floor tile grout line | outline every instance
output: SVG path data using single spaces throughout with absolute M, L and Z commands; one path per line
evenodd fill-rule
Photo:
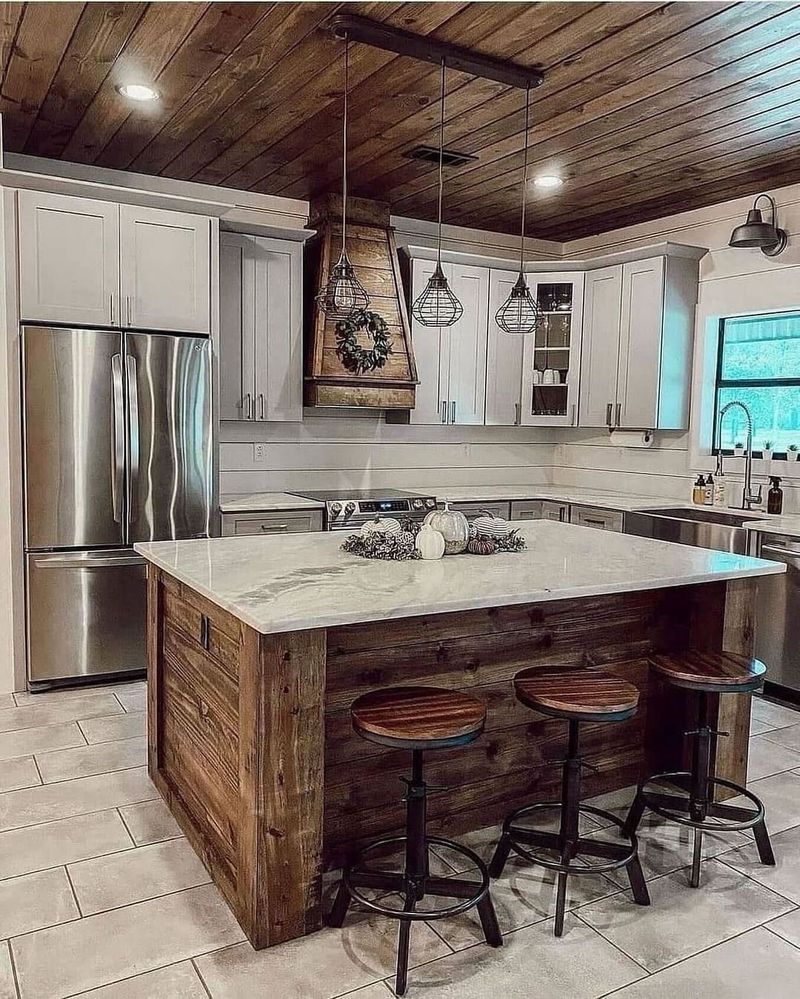
M 159 800 L 157 793 L 155 796 L 126 802 L 122 806 L 108 805 L 103 808 L 94 808 L 85 812 L 81 811 L 54 819 L 48 819 L 41 822 L 36 822 L 27 824 L 20 826 L 14 826 L 0 830 L 0 836 L 8 832 L 15 832 L 24 829 L 31 829 L 56 822 L 88 815 L 96 814 L 99 812 L 112 810 L 117 807 L 128 807 L 133 805 L 142 804 L 155 800 Z M 22 790 L 32 790 L 40 787 L 44 788 L 54 786 L 52 785 L 35 785 L 31 788 L 19 789 Z M 68 783 L 68 781 L 58 782 L 59 784 Z M 6 793 L 16 793 L 14 792 L 3 792 Z
M 76 719 L 76 724 L 83 739 L 86 746 L 88 746 L 89 742 L 85 732 L 81 724 L 81 721 L 86 721 L 90 719 Z M 82 748 L 80 747 L 71 747 L 74 748 Z
M 139 769 L 147 765 L 145 760 L 145 762 L 110 770 L 101 771 L 96 773 L 84 774 L 79 777 L 68 777 L 57 780 L 45 781 L 41 786 L 47 787 L 60 785 L 78 779 L 110 775 L 119 773 L 123 773 Z
M 759 927 L 767 931 L 777 938 L 793 947 L 797 950 L 800 950 L 800 945 L 791 940 L 790 940 L 771 928 L 771 927 L 768 923 L 764 923 Z M 779 919 L 783 917 L 775 917 Z
M 121 808 L 126 806 L 117 806 L 114 810 L 116 811 L 134 848 L 139 848 L 139 845 L 136 841 L 122 813 Z
M 145 897 L 128 901 L 118 905 L 114 905 L 82 915 L 82 919 L 87 919 L 95 916 L 104 915 L 144 903 L 166 898 L 199 888 L 214 885 L 209 874 L 208 880 L 194 884 L 188 885 Z M 135 852 L 133 851 L 122 851 L 125 852 Z
M 768 891 L 787 902 L 794 907 L 800 907 L 800 903 L 782 894 L 776 889 L 771 886 L 765 884 L 746 872 L 734 867 L 724 859 L 727 854 L 734 851 L 729 851 L 726 853 L 713 858 L 718 860 L 735 873 L 739 874 L 759 887 Z
M 20 988 L 18 973 L 10 939 L 6 941 L 7 949 L 11 966 L 13 980 L 16 992 L 17 999 L 20 999 L 21 993 L 21 986 Z
M 586 927 L 599 936 L 615 950 L 636 965 L 636 966 L 645 973 L 639 981 L 643 980 L 643 978 L 652 976 L 653 972 L 648 969 L 638 960 L 630 954 L 625 951 L 622 947 L 607 937 L 601 930 L 587 922 L 580 914 L 579 910 L 573 910 L 573 915 Z
M 209 998 L 209 999 L 213 999 L 212 993 L 204 978 L 200 969 L 196 962 L 196 957 L 205 955 L 195 955 L 190 960 L 190 962 L 200 980 L 201 986 Z
M 73 999 L 87 995 L 91 996 L 92 993 L 105 988 L 128 982 L 134 981 L 148 974 L 174 967 L 187 962 L 194 964 L 195 957 L 205 955 L 193 955 L 191 956 L 182 958 L 176 961 L 171 961 L 166 964 L 158 965 L 138 973 L 93 986 L 87 990 L 82 988 L 81 991 L 70 993 L 61 999 Z M 203 982 L 203 986 L 208 995 L 211 995 L 205 986 L 205 982 Z
M 31 754 L 31 758 L 33 761 L 39 780 L 40 785 L 44 785 L 44 780 L 35 754 Z
M 80 918 L 83 919 L 84 915 L 69 869 L 67 864 L 63 865 L 64 871 L 72 893 Z
M 4 877 L 0 876 L 0 885 L 19 878 L 51 871 L 56 870 L 60 867 L 68 866 L 64 863 L 56 863 L 50 866 L 23 872 L 19 874 L 12 874 Z M 84 858 L 74 861 L 69 861 L 70 864 L 75 864 L 90 860 L 96 860 L 128 853 L 140 848 L 135 846 L 131 847 L 126 847 L 98 854 L 94 856 Z

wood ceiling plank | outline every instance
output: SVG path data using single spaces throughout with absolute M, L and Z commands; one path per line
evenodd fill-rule
M 8 63 L 13 49 L 13 45 L 24 9 L 24 3 L 1 3 L 0 8 L 0 85 L 4 79 Z M 0 93 L 2 93 L 2 86 L 0 86 Z
M 785 88 L 772 90 L 750 101 L 745 101 L 716 115 L 708 116 L 699 113 L 671 127 L 666 127 L 637 140 L 622 142 L 615 148 L 603 152 L 587 150 L 577 166 L 559 171 L 566 183 L 566 198 L 558 211 L 579 199 L 590 197 L 600 175 L 604 187 L 610 187 L 612 179 L 633 170 L 639 172 L 649 164 L 668 162 L 681 153 L 702 150 L 774 123 L 800 115 L 800 79 Z M 490 186 L 491 193 L 475 193 L 469 198 L 462 199 L 450 210 L 468 214 L 476 208 L 488 214 L 519 192 L 520 176 L 515 184 Z M 535 165 L 532 173 L 538 172 Z
M 206 11 L 209 4 L 200 3 L 162 2 L 149 5 L 73 133 L 63 152 L 63 158 L 79 163 L 92 163 L 119 127 L 133 111 L 131 102 L 121 97 L 115 87 L 126 82 L 144 82 L 151 84 Z M 145 105 L 140 105 L 144 114 Z
M 320 3 L 274 4 L 231 54 L 175 112 L 146 146 L 130 163 L 130 168 L 141 172 L 158 174 L 190 145 L 192 141 L 221 116 L 244 94 L 256 87 L 270 70 L 328 15 L 333 6 Z
M 800 137 L 800 119 L 795 119 L 741 137 L 740 141 L 718 151 L 693 161 L 680 158 L 633 175 L 629 183 L 617 185 L 613 190 L 604 190 L 594 201 L 553 213 L 549 217 L 540 212 L 533 217 L 531 227 L 537 235 L 556 219 L 568 230 L 597 215 L 618 212 L 624 217 L 633 205 L 660 196 L 669 201 L 673 192 L 691 184 L 705 184 L 717 179 L 720 184 L 718 201 L 727 200 L 729 196 L 723 183 L 743 170 L 768 163 L 797 148 Z M 504 226 L 513 226 L 513 215 L 510 213 L 497 221 Z M 672 202 L 674 211 L 684 210 L 680 204 Z M 796 171 L 800 177 L 800 162 Z
M 703 45 L 696 36 L 703 33 L 685 31 L 702 21 L 705 31 L 732 31 L 734 18 L 729 4 L 694 4 L 678 3 L 648 15 L 617 31 L 585 51 L 575 60 L 565 60 L 546 69 L 545 83 L 537 89 L 533 107 L 533 123 L 537 123 L 543 115 L 582 107 L 585 101 L 628 79 L 631 65 L 662 45 L 670 44 L 674 38 L 693 37 L 691 44 L 695 50 Z M 447 144 L 468 152 L 477 151 L 512 134 L 516 135 L 519 149 L 524 121 L 520 92 L 509 88 L 466 116 L 462 114 L 457 100 L 451 100 L 448 112 Z M 387 134 L 383 157 L 374 158 L 362 168 L 358 167 L 358 150 L 354 151 L 353 189 L 368 193 L 380 187 L 401 194 L 406 192 L 405 185 L 418 180 L 426 187 L 435 179 L 428 166 L 407 159 L 397 166 L 391 150 L 402 152 L 411 137 L 414 142 L 435 142 L 435 129 L 420 132 L 412 118 Z M 537 60 L 534 47 L 520 56 L 520 61 Z M 652 58 L 639 76 L 653 70 Z M 579 91 L 569 89 L 579 83 Z
M 561 240 L 581 238 L 611 231 L 638 223 L 662 218 L 676 213 L 676 204 L 680 213 L 745 195 L 753 195 L 760 189 L 772 190 L 800 179 L 796 154 L 791 153 L 780 157 L 770 156 L 760 165 L 737 171 L 722 183 L 718 179 L 707 183 L 675 187 L 669 195 L 663 195 L 631 205 L 628 211 L 607 213 L 601 211 L 594 217 L 575 225 L 563 219 L 551 227 L 542 229 L 541 238 Z
M 448 20 L 432 34 L 438 40 L 449 41 L 512 58 L 521 45 L 520 40 L 530 34 L 547 35 L 599 5 L 592 3 L 560 3 L 538 4 L 509 3 L 505 4 L 472 4 Z M 350 101 L 351 117 L 349 138 L 354 147 L 408 116 L 418 109 L 436 101 L 439 93 L 439 74 L 412 60 L 399 57 L 377 75 L 373 75 L 351 90 Z M 224 181 L 232 185 L 251 188 L 264 185 L 277 192 L 289 184 L 331 167 L 330 142 L 339 132 L 339 122 L 325 109 L 301 125 L 279 142 L 266 146 L 255 158 Z
M 80 19 L 27 140 L 26 150 L 45 157 L 58 157 L 66 146 L 72 134 L 147 7 L 147 3 L 92 3 L 87 5 Z
M 585 39 L 619 37 L 634 24 L 645 23 L 655 14 L 653 4 L 605 4 L 541 38 L 531 31 L 518 30 L 517 41 L 507 47 L 506 54 L 524 65 L 542 67 L 547 78 L 539 91 L 549 89 L 555 65 L 582 66 L 586 51 Z M 377 133 L 366 133 L 362 142 L 354 144 L 349 160 L 353 182 L 363 186 L 370 180 L 396 170 L 407 178 L 424 177 L 427 185 L 435 175 L 429 164 L 409 160 L 401 155 L 413 144 L 438 144 L 439 102 L 432 102 L 429 106 L 384 127 Z M 447 77 L 446 126 L 446 144 L 453 145 L 454 123 L 456 132 L 468 122 L 477 128 L 486 120 L 486 109 L 510 104 L 515 109 L 519 103 L 519 91 L 452 72 Z M 311 180 L 314 192 L 323 190 L 335 181 L 334 164 L 316 171 Z M 276 190 L 291 196 L 298 195 L 298 186 L 286 185 Z M 307 191 L 308 177 L 302 182 Z M 574 68 L 568 72 L 584 74 Z
M 773 44 L 784 36 L 789 21 L 796 20 L 795 10 L 784 11 L 785 5 L 741 4 L 719 12 L 694 30 L 684 30 L 643 52 L 638 52 L 582 81 L 579 88 L 573 85 L 561 89 L 555 70 L 549 78 L 556 91 L 536 98 L 532 106 L 531 131 L 538 142 L 622 110 L 630 105 L 638 105 L 639 119 L 648 116 L 648 102 L 683 82 L 680 100 L 685 101 L 686 89 L 692 87 L 691 81 L 713 70 L 715 58 L 719 67 L 752 51 Z M 448 189 L 451 196 L 474 182 L 481 182 L 498 153 L 519 152 L 523 149 L 524 112 L 518 100 L 512 113 L 454 139 L 456 146 L 481 157 L 482 162 L 461 172 Z M 400 207 L 406 194 L 427 192 L 426 198 L 432 199 L 431 178 L 422 176 L 403 182 L 409 172 L 406 166 L 377 179 L 393 191 L 393 200 Z M 407 202 L 416 211 L 424 211 L 425 197 L 415 197 Z M 704 4 L 684 4 L 683 16 L 705 8 Z M 352 189 L 368 195 L 370 185 L 363 191 L 355 175 Z M 692 96 L 702 96 L 704 85 L 698 84 Z M 512 166 L 507 160 L 500 166 L 503 172 Z
M 47 3 L 27 3 L 20 21 L 3 81 L 0 108 L 4 119 L 3 140 L 8 150 L 21 151 L 25 143 L 85 6 L 83 3 Z
M 583 164 L 594 172 L 601 164 L 627 158 L 636 148 L 649 149 L 664 144 L 663 135 L 675 127 L 709 128 L 775 107 L 790 100 L 783 91 L 800 80 L 800 61 L 793 61 L 750 76 L 750 65 L 756 65 L 757 53 L 743 61 L 739 73 L 743 78 L 728 82 L 735 64 L 707 75 L 708 84 L 728 83 L 688 106 L 681 100 L 680 88 L 661 93 L 643 109 L 637 105 L 598 119 L 542 142 L 533 142 L 529 152 L 529 177 L 538 173 L 556 173 L 569 182 L 581 176 Z M 522 154 L 513 154 L 496 161 L 495 179 L 474 185 L 457 185 L 458 176 L 448 184 L 448 206 L 459 211 L 466 210 L 476 190 L 484 193 L 487 187 L 496 193 L 508 187 L 518 188 L 523 161 Z M 796 37 L 770 49 L 770 58 L 793 58 L 798 44 Z M 648 115 L 640 121 L 625 124 L 638 107 Z M 394 207 L 404 211 L 404 199 L 397 199 Z M 425 204 L 417 198 L 416 202 L 421 210 Z
M 343 79 L 343 43 L 332 38 L 326 38 L 326 48 L 335 56 L 326 66 L 316 65 L 304 80 L 297 72 L 286 74 L 286 80 L 271 92 L 265 106 L 256 113 L 247 105 L 242 105 L 231 124 L 231 133 L 235 127 L 239 137 L 235 141 L 227 143 L 224 151 L 189 176 L 197 182 L 220 183 L 259 153 L 265 141 L 291 131 L 299 120 L 306 120 L 319 109 L 335 107 L 340 102 Z M 391 4 L 381 3 L 367 15 L 375 19 L 423 34 L 437 26 L 446 15 L 456 13 L 460 4 L 431 4 L 424 1 L 417 3 L 405 3 L 393 9 Z M 350 77 L 354 87 L 396 58 L 392 53 L 363 45 L 352 45 L 350 51 Z M 309 56 L 298 52 L 298 58 L 308 60 Z M 319 48 L 320 42 L 315 40 L 311 43 Z
M 143 114 L 135 108 L 95 160 L 96 165 L 125 170 L 175 112 L 231 54 L 256 24 L 274 8 L 274 4 L 238 2 L 234 3 L 213 3 L 153 83 L 160 92 L 160 100 Z

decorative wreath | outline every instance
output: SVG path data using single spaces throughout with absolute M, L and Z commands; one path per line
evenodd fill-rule
M 350 319 L 339 321 L 336 325 L 336 353 L 343 366 L 349 371 L 360 374 L 382 368 L 386 363 L 388 356 L 392 351 L 388 327 L 383 318 L 374 312 L 363 310 Z M 358 343 L 358 333 L 363 329 L 372 337 L 373 345 L 369 351 L 365 349 Z

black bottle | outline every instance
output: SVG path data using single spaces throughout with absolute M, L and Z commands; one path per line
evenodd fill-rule
M 772 484 L 767 497 L 767 512 L 770 514 L 782 514 L 783 492 L 780 486 L 781 478 L 777 476 L 770 476 L 770 481 Z

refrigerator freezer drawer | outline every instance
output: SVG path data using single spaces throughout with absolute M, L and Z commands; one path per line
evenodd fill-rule
M 29 553 L 27 557 L 27 581 L 28 675 L 31 682 L 94 676 L 146 668 L 146 563 L 129 549 L 63 553 Z

